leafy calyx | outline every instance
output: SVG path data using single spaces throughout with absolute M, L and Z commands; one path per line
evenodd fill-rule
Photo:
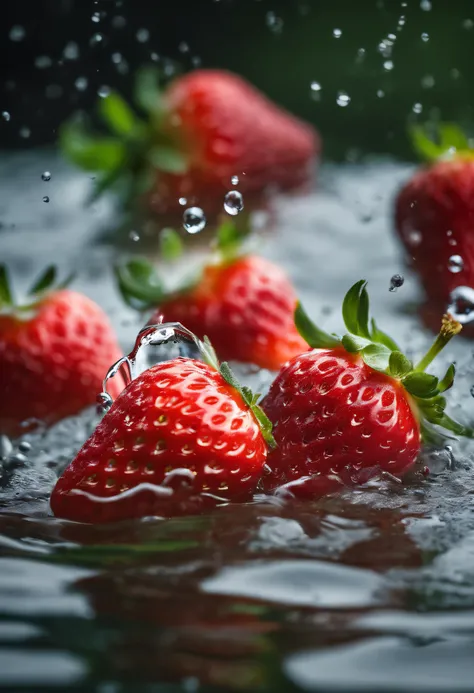
M 455 158 L 474 159 L 474 141 L 468 138 L 461 128 L 453 123 L 446 123 L 418 125 L 412 125 L 409 129 L 409 136 L 415 151 L 421 159 L 430 162 Z
M 370 368 L 386 374 L 399 381 L 411 396 L 419 413 L 421 430 L 426 441 L 433 441 L 442 437 L 449 437 L 446 432 L 450 432 L 460 436 L 474 437 L 474 431 L 456 422 L 445 414 L 446 400 L 442 394 L 453 385 L 455 374 L 455 365 L 451 364 L 443 377 L 439 379 L 425 370 L 451 339 L 461 331 L 462 325 L 449 314 L 443 316 L 440 332 L 423 358 L 415 365 L 404 355 L 392 338 L 380 330 L 369 314 L 369 300 L 366 280 L 360 280 L 350 288 L 344 299 L 342 309 L 343 319 L 348 332 L 341 337 L 329 334 L 314 325 L 300 304 L 296 305 L 295 324 L 301 335 L 311 347 L 324 349 L 343 348 L 350 353 L 358 354 Z
M 91 202 L 113 187 L 120 189 L 126 206 L 150 190 L 155 182 L 157 172 L 180 175 L 186 173 L 189 164 L 179 144 L 166 126 L 167 111 L 160 85 L 160 74 L 158 68 L 146 67 L 138 71 L 134 92 L 134 104 L 137 110 L 131 107 L 119 93 L 111 91 L 99 99 L 97 109 L 98 115 L 104 126 L 106 134 L 95 132 L 83 116 L 76 114 L 61 127 L 59 140 L 61 148 L 66 157 L 80 168 L 98 174 Z
M 38 276 L 27 290 L 24 300 L 20 302 L 16 298 L 12 289 L 12 285 L 7 266 L 1 263 L 0 268 L 0 315 L 5 314 L 21 318 L 35 310 L 44 300 L 48 295 L 56 291 L 59 291 L 67 287 L 73 279 L 73 275 L 69 275 L 66 279 L 58 282 L 57 273 L 57 268 L 54 266 L 49 266 Z

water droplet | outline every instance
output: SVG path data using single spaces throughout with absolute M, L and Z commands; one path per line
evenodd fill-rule
M 21 126 L 19 133 L 21 138 L 22 137 L 23 139 L 27 139 L 30 137 L 31 133 L 30 127 L 24 126 L 22 128 Z
M 7 111 L 3 111 L 2 114 L 2 119 L 7 122 L 9 122 L 11 118 L 11 116 L 9 112 Z
M 123 28 L 125 27 L 127 23 L 125 18 L 122 16 L 118 15 L 113 18 L 111 23 L 112 23 L 113 28 L 119 28 L 117 29 Z
M 463 258 L 459 255 L 452 255 L 448 261 L 448 268 L 451 273 L 458 273 L 462 271 L 464 267 L 464 263 Z
M 98 93 L 99 97 L 103 98 L 107 98 L 110 94 L 112 89 L 108 86 L 104 85 L 100 87 L 99 86 Z
M 342 107 L 346 107 L 350 104 L 351 98 L 346 92 L 340 91 L 339 90 L 336 101 L 338 105 Z
M 450 294 L 450 302 L 447 310 L 456 320 L 462 324 L 471 323 L 474 319 L 474 289 L 464 286 L 459 286 Z
M 233 175 L 235 176 L 232 176 L 231 181 L 232 185 L 234 185 L 234 186 L 239 184 L 239 177 L 237 175 Z
M 178 47 L 178 50 L 182 53 L 188 53 L 190 50 L 189 46 L 185 41 L 181 41 Z
M 41 175 L 41 179 L 46 182 L 50 181 L 51 179 L 51 173 L 48 171 L 44 171 Z
M 273 33 L 278 34 L 282 33 L 283 25 L 283 20 L 279 17 L 272 11 L 268 11 L 266 15 L 266 25 Z
M 204 213 L 202 209 L 198 207 L 191 207 L 186 209 L 183 215 L 183 225 L 187 232 L 191 234 L 196 234 L 200 232 L 205 228 L 206 224 L 206 219 Z
M 421 84 L 423 88 L 428 89 L 434 87 L 435 83 L 435 78 L 431 75 L 425 75 L 421 80 Z
M 462 24 L 463 28 L 467 29 L 468 30 L 472 29 L 474 26 L 474 22 L 472 19 L 468 18 L 469 19 L 465 19 Z
M 42 199 L 44 203 L 49 203 L 50 199 L 48 196 L 44 196 Z
M 425 41 L 425 43 L 429 41 L 429 34 L 425 32 L 424 31 L 421 35 L 421 38 L 424 43 Z
M 10 440 L 6 435 L 2 434 L 0 437 L 0 460 L 4 460 L 9 457 L 13 450 L 13 446 Z
M 150 36 L 150 32 L 146 28 L 142 28 L 137 31 L 136 36 L 137 40 L 141 43 L 145 43 L 149 40 Z
M 416 230 L 412 230 L 408 233 L 407 238 L 408 242 L 411 246 L 416 247 L 420 244 L 422 239 L 422 235 L 420 231 Z
M 335 38 L 340 38 L 342 35 L 342 30 L 338 28 L 334 28 L 332 33 Z
M 98 12 L 94 12 L 91 17 L 92 22 L 97 23 L 101 22 L 100 21 L 100 13 Z
M 34 64 L 36 68 L 41 69 L 45 69 L 51 67 L 52 63 L 52 59 L 48 56 L 39 56 L 35 58 Z
M 421 10 L 425 11 L 429 11 L 432 9 L 432 5 L 430 1 L 431 0 L 421 0 L 420 5 Z
M 91 38 L 89 43 L 90 43 L 91 46 L 94 46 L 100 44 L 103 40 L 103 35 L 99 33 L 95 33 Z
M 111 407 L 113 403 L 113 398 L 106 392 L 104 391 L 98 394 L 96 399 L 97 403 L 97 410 L 99 414 L 106 413 Z
M 391 277 L 389 291 L 394 292 L 404 284 L 404 277 L 399 274 L 395 274 Z
M 84 91 L 87 89 L 88 83 L 88 79 L 85 77 L 78 77 L 75 81 L 74 85 L 78 91 Z
M 115 64 L 119 64 L 122 60 L 123 59 L 122 55 L 118 52 L 114 52 L 111 56 L 112 62 Z
M 243 210 L 244 206 L 242 194 L 238 190 L 233 190 L 228 192 L 225 196 L 224 201 L 224 208 L 227 213 L 232 216 L 236 216 L 238 214 Z
M 187 198 L 183 197 L 180 197 L 178 201 L 181 206 L 185 206 L 187 203 Z
M 71 40 L 65 47 L 63 51 L 63 55 L 65 59 L 70 60 L 77 60 L 79 57 L 79 48 L 78 44 Z
M 26 33 L 24 27 L 20 25 L 16 25 L 11 28 L 9 33 L 9 37 L 11 41 L 18 42 L 22 41 L 25 37 Z
M 129 236 L 130 240 L 134 242 L 138 242 L 140 239 L 140 237 L 138 233 L 134 230 L 132 230 L 131 232 L 130 230 Z
M 383 64 L 383 66 L 386 71 L 390 71 L 394 68 L 394 64 L 392 60 L 386 60 Z
M 31 444 L 27 441 L 23 441 L 19 444 L 18 448 L 21 453 L 25 454 L 31 451 Z
M 383 90 L 379 89 L 377 92 L 377 97 L 379 98 L 383 98 L 385 96 L 385 92 Z
M 423 108 L 422 104 L 418 102 L 413 105 L 412 109 L 414 113 L 419 114 L 422 112 Z

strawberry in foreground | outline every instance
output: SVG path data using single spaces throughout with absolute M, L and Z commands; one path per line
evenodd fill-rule
M 0 400 L 0 432 L 16 436 L 20 431 L 20 424 L 29 419 L 36 419 L 48 424 L 77 413 L 94 402 L 110 363 L 120 357 L 121 353 L 116 337 L 106 315 L 99 306 L 82 294 L 64 288 L 67 282 L 55 286 L 56 270 L 52 267 L 47 269 L 30 290 L 24 304 L 15 303 L 10 287 L 6 267 L 0 266 L 0 381 L 2 385 L 2 396 Z M 114 394 L 118 394 L 123 384 L 120 378 L 113 384 Z
M 413 142 L 418 153 L 430 163 L 418 171 L 400 191 L 396 200 L 395 215 L 396 229 L 408 253 L 410 261 L 420 278 L 428 297 L 435 307 L 445 307 L 452 302 L 451 293 L 460 287 L 467 287 L 473 295 L 474 284 L 474 151 L 465 135 L 455 126 L 447 124 L 439 127 L 438 135 L 439 145 L 430 139 L 422 127 L 412 128 Z M 462 317 L 463 309 L 461 305 L 454 313 L 462 321 L 469 319 L 469 311 Z
M 127 301 L 142 308 L 152 307 L 156 309 L 150 320 L 151 324 L 157 323 L 161 317 L 165 321 L 179 321 L 200 337 L 207 335 L 222 358 L 251 363 L 270 370 L 277 370 L 289 359 L 308 349 L 308 345 L 296 330 L 293 317 L 297 301 L 295 290 L 282 269 L 264 258 L 254 255 L 240 255 L 237 240 L 233 233 L 232 225 L 226 224 L 219 227 L 218 250 L 215 262 L 208 264 L 194 284 L 188 284 L 182 289 L 167 295 L 153 267 L 144 260 L 135 260 L 117 270 L 118 281 L 122 294 Z
M 263 470 L 267 455 L 267 442 L 272 445 L 271 426 L 257 404 L 258 397 L 239 385 L 226 363 L 220 365 L 209 342 L 201 342 L 193 337 L 207 363 L 182 357 L 158 364 L 142 373 L 123 390 L 90 438 L 58 481 L 51 497 L 51 508 L 56 516 L 81 522 L 100 523 L 153 515 L 168 516 L 197 512 L 216 503 L 247 498 L 254 490 Z
M 262 405 L 272 424 L 277 446 L 268 459 L 273 474 L 264 478 L 267 490 L 288 482 L 297 495 L 317 495 L 338 489 L 343 485 L 363 482 L 382 472 L 398 475 L 405 473 L 416 461 L 423 441 L 439 443 L 445 430 L 458 435 L 472 437 L 472 431 L 450 419 L 445 413 L 446 401 L 442 393 L 453 385 L 455 369 L 451 364 L 442 380 L 424 372 L 426 368 L 452 337 L 461 330 L 461 325 L 448 315 L 443 318 L 441 331 L 427 354 L 414 366 L 399 350 L 395 343 L 378 329 L 373 320 L 369 326 L 369 302 L 365 281 L 360 281 L 349 290 L 343 302 L 343 317 L 348 332 L 340 339 L 325 333 L 313 325 L 300 306 L 296 310 L 296 323 L 313 350 L 296 357 L 280 371 Z
M 158 87 L 158 76 L 153 69 L 147 68 L 138 73 L 135 98 L 138 107 L 148 117 L 145 122 L 114 91 L 99 101 L 100 114 L 111 133 L 110 137 L 91 136 L 79 121 L 64 124 L 61 133 L 61 146 L 66 155 L 81 168 L 100 172 L 97 188 L 99 193 L 118 183 L 124 183 L 129 202 L 142 201 L 149 212 L 159 214 L 184 212 L 178 200 L 185 197 L 188 206 L 200 205 L 208 216 L 222 210 L 224 196 L 233 186 L 232 180 L 238 177 L 238 189 L 245 197 L 247 207 L 270 186 L 285 190 L 299 187 L 311 178 L 313 160 L 319 151 L 319 138 L 313 129 L 277 106 L 238 75 L 218 70 L 196 70 L 177 78 L 161 93 Z

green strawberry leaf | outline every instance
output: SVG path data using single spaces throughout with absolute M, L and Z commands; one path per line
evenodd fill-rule
M 105 123 L 114 134 L 125 136 L 129 136 L 138 132 L 142 124 L 124 99 L 116 92 L 111 91 L 106 97 L 99 100 L 99 112 Z
M 32 285 L 28 292 L 29 295 L 35 295 L 47 291 L 55 282 L 57 275 L 57 270 L 55 266 L 48 267 Z
M 138 70 L 135 82 L 134 93 L 134 99 L 137 105 L 146 113 L 157 114 L 163 110 L 163 106 L 161 94 L 161 90 L 159 85 L 160 79 L 160 72 L 158 68 L 147 66 Z
M 225 262 L 230 262 L 236 258 L 239 254 L 243 240 L 245 234 L 240 231 L 234 221 L 230 219 L 227 219 L 219 225 L 216 236 L 215 245 L 217 251 Z
M 442 417 L 437 421 L 437 425 L 438 425 L 444 429 L 453 432 L 455 435 L 470 438 L 474 438 L 474 430 L 459 423 L 454 420 L 446 414 L 444 413 Z
M 361 351 L 371 344 L 370 340 L 350 334 L 345 334 L 341 340 L 342 344 L 346 351 L 350 353 L 356 353 Z
M 275 449 L 277 445 L 272 433 L 272 424 L 270 420 L 265 413 L 261 407 L 254 403 L 250 408 L 259 425 L 261 431 L 264 439 L 267 444 L 271 449 Z
M 436 376 L 426 373 L 416 371 L 407 374 L 402 380 L 404 386 L 407 391 L 415 397 L 426 398 L 433 398 L 437 393 L 438 378 Z
M 389 336 L 378 328 L 375 319 L 371 319 L 371 340 L 374 342 L 379 343 L 384 345 L 392 351 L 399 351 L 399 348 L 395 341 Z
M 303 306 L 298 302 L 295 310 L 294 317 L 296 327 L 299 333 L 311 348 L 334 348 L 341 345 L 340 340 L 330 335 L 317 327 L 311 320 L 303 308 Z
M 179 150 L 172 146 L 161 145 L 150 149 L 147 155 L 148 160 L 153 167 L 163 172 L 169 173 L 177 175 L 186 173 L 188 167 L 186 157 Z
M 344 323 L 349 332 L 353 334 L 370 340 L 371 336 L 369 328 L 369 299 L 366 287 L 368 283 L 364 280 L 360 280 L 349 289 L 343 301 L 342 311 Z
M 224 372 L 227 367 L 228 369 L 230 377 L 235 377 L 230 369 L 227 364 L 220 365 L 216 352 L 207 336 L 204 336 L 202 341 L 197 339 L 197 344 L 199 345 L 199 349 L 204 362 L 215 370 L 221 373 L 226 380 L 228 379 L 223 375 L 222 366 L 225 365 Z
M 445 375 L 440 381 L 438 385 L 438 390 L 440 393 L 445 391 L 451 388 L 454 382 L 456 369 L 454 364 L 451 364 L 448 368 Z
M 388 371 L 391 352 L 385 345 L 371 343 L 360 352 L 365 363 L 370 367 L 378 371 L 384 372 Z
M 115 274 L 119 290 L 127 304 L 136 309 L 137 305 L 142 309 L 159 305 L 165 295 L 162 283 L 153 265 L 143 258 L 135 258 L 123 265 L 115 266 Z
M 164 260 L 169 261 L 175 260 L 181 256 L 184 248 L 183 242 L 177 231 L 172 228 L 163 228 L 160 234 L 160 238 L 159 238 L 161 254 Z
M 397 378 L 402 378 L 408 374 L 409 372 L 413 370 L 413 364 L 402 352 L 398 351 L 392 351 L 390 355 L 389 362 L 389 368 L 390 374 Z
M 0 267 L 0 310 L 4 307 L 9 307 L 13 305 L 13 298 L 10 286 L 9 275 L 6 265 L 2 264 Z
M 124 144 L 118 139 L 107 137 L 94 136 L 88 133 L 82 123 L 77 119 L 65 123 L 60 129 L 59 138 L 61 148 L 66 157 L 81 168 L 90 171 L 112 171 L 124 165 L 126 160 L 126 152 Z

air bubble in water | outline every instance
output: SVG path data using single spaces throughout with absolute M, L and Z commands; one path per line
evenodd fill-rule
M 462 324 L 471 323 L 474 319 L 474 289 L 466 286 L 457 287 L 452 293 L 451 292 L 449 305 L 447 310 L 456 320 Z
M 11 29 L 9 33 L 9 39 L 15 42 L 21 42 L 24 38 L 26 33 L 24 27 L 20 25 L 16 25 L 11 28 Z
M 404 284 L 404 277 L 399 274 L 395 274 L 391 277 L 389 291 L 394 292 Z
M 51 173 L 48 171 L 46 171 L 41 174 L 41 179 L 46 182 L 50 181 L 51 179 Z
M 464 267 L 464 263 L 463 258 L 459 255 L 452 255 L 448 261 L 448 268 L 451 273 L 458 273 L 462 271 Z
M 44 203 L 49 203 L 50 199 L 48 196 L 44 196 L 42 199 Z
M 339 106 L 342 107 L 346 107 L 350 104 L 351 98 L 346 92 L 340 91 L 339 90 L 336 101 Z
M 243 210 L 244 206 L 242 194 L 238 190 L 233 190 L 228 192 L 225 196 L 224 201 L 224 208 L 227 213 L 232 216 L 236 216 L 238 214 Z
M 204 213 L 202 209 L 198 207 L 191 207 L 186 209 L 183 215 L 183 225 L 186 231 L 191 234 L 196 234 L 200 232 L 205 228 L 206 224 L 206 219 Z
M 3 111 L 2 114 L 2 119 L 7 122 L 9 122 L 11 118 L 10 113 L 7 111 Z

